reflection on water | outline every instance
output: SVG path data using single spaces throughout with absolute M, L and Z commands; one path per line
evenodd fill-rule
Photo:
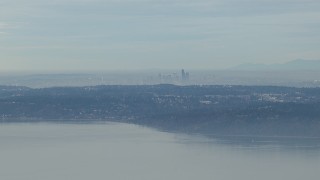
M 193 144 L 205 144 L 210 145 L 229 146 L 229 148 L 234 148 L 254 150 L 257 149 L 260 151 L 266 150 L 271 152 L 274 151 L 283 151 L 287 152 L 294 151 L 307 151 L 316 153 L 320 153 L 320 138 L 316 137 L 283 137 L 261 136 L 232 136 L 206 135 L 194 134 L 190 134 L 185 138 L 180 139 L 181 142 Z
M 20 179 L 29 180 L 44 179 L 49 180 L 54 179 L 65 180 L 100 179 L 134 179 L 140 180 L 149 179 L 155 180 L 172 179 L 178 180 L 195 179 L 203 179 L 228 180 L 238 179 L 242 180 L 253 179 L 265 180 L 269 179 L 284 180 L 318 179 L 320 175 L 320 139 L 314 138 L 275 137 L 214 136 L 189 135 L 161 132 L 139 126 L 115 123 L 93 124 L 77 124 L 15 123 L 11 124 L 5 123 L 0 125 L 0 179 L 16 180 Z

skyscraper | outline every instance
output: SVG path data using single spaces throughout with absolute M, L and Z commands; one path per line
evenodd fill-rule
M 183 68 L 181 71 L 181 77 L 182 81 L 185 81 L 186 79 L 186 74 Z

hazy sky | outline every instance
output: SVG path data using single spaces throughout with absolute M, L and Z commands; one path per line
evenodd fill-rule
M 320 59 L 320 0 L 315 0 L 0 0 L 0 71 L 19 70 L 91 70 L 168 68 L 207 69 L 225 68 L 245 62 L 266 63 L 280 63 L 300 58 L 307 59 Z

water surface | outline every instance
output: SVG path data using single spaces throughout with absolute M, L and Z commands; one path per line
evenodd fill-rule
M 163 132 L 135 125 L 115 123 L 79 124 L 23 123 L 2 123 L 0 127 L 0 179 L 9 180 L 58 180 L 86 180 L 90 179 L 135 180 L 189 180 L 199 179 L 204 180 L 246 180 L 250 179 L 269 180 L 299 180 L 303 179 L 318 180 L 320 176 L 320 140 L 316 138 L 241 137 L 204 137 L 200 135 L 187 135 Z

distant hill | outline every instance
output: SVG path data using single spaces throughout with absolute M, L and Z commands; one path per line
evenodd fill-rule
M 320 60 L 307 60 L 297 59 L 299 60 L 294 60 L 286 63 L 280 64 L 265 64 L 249 63 L 241 64 L 231 69 L 236 70 L 320 70 Z

